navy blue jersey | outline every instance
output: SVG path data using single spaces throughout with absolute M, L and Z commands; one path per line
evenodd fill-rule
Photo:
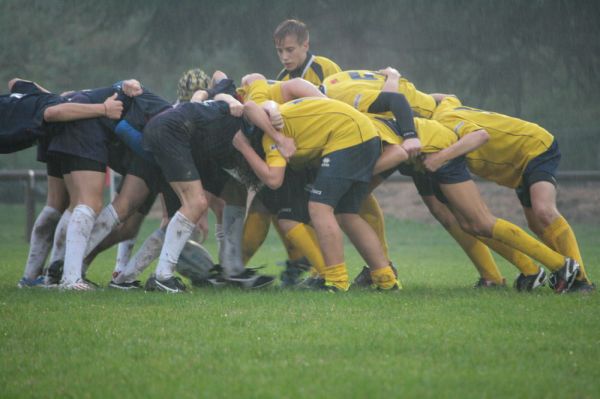
M 159 96 L 147 91 L 144 88 L 144 92 L 141 95 L 134 97 L 130 100 L 130 104 L 126 112 L 124 112 L 122 119 L 126 120 L 131 126 L 140 131 L 142 131 L 147 122 L 154 116 L 165 110 L 169 109 L 172 107 L 169 102 Z
M 39 138 L 44 137 L 52 133 L 48 126 L 44 121 L 44 112 L 48 107 L 65 102 L 65 99 L 60 96 L 54 94 L 31 90 L 31 85 L 25 87 L 28 92 L 27 94 L 13 92 L 13 94 L 0 96 L 0 153 L 9 153 L 18 151 L 29 147 L 35 144 Z

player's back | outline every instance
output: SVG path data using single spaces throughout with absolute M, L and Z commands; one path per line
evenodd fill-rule
M 366 70 L 351 70 L 340 72 L 325 79 L 322 85 L 323 91 L 328 97 L 336 99 L 354 107 L 362 112 L 368 112 L 369 107 L 376 99 L 383 88 L 386 80 L 386 76 L 377 72 Z M 398 92 L 405 96 L 416 116 L 427 118 L 431 118 L 436 106 L 436 103 L 433 97 L 416 89 L 416 87 L 411 82 L 404 78 L 399 78 Z M 387 116 L 391 116 L 390 112 Z
M 306 163 L 332 152 L 357 145 L 377 137 L 377 133 L 373 125 L 367 117 L 346 104 L 331 99 L 314 97 L 310 97 L 291 101 L 280 106 L 280 111 L 284 121 L 284 127 L 283 132 L 286 136 L 293 137 L 296 143 L 297 151 L 293 158 L 294 163 Z
M 501 114 L 464 106 L 456 97 L 447 97 L 440 104 L 434 115 L 435 119 L 453 131 L 460 137 L 475 131 L 483 129 L 488 133 L 490 137 L 487 143 L 467 155 L 467 161 L 472 172 L 480 176 L 506 186 L 514 188 L 520 184 L 522 174 L 527 164 L 530 160 L 548 150 L 554 141 L 554 137 L 539 125 L 516 118 Z

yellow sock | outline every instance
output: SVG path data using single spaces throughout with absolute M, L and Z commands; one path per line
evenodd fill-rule
M 389 261 L 388 246 L 385 229 L 385 225 L 383 213 L 376 198 L 373 194 L 370 194 L 363 202 L 360 207 L 359 214 L 374 230 L 383 248 L 385 256 Z
M 458 243 L 465 252 L 477 269 L 481 277 L 486 280 L 491 281 L 497 284 L 503 284 L 504 280 L 487 246 L 475 237 L 463 231 L 461 227 L 457 224 L 453 224 L 446 228 L 448 232 Z
M 321 276 L 324 274 L 325 262 L 317 240 L 316 234 L 311 226 L 300 223 L 286 233 L 287 240 L 293 244 L 308 260 L 315 270 L 316 274 Z
M 260 247 L 266 238 L 269 230 L 271 216 L 268 214 L 256 212 L 250 212 L 247 216 L 244 226 L 242 242 L 242 249 L 243 263 L 247 264 L 250 259 Z
M 347 291 L 349 287 L 349 279 L 347 269 L 345 263 L 335 264 L 337 265 L 326 266 L 324 270 L 324 276 L 327 284 L 335 287 L 342 291 Z
M 294 245 L 286 236 L 284 232 L 279 226 L 277 222 L 277 217 L 272 215 L 272 222 L 275 227 L 278 234 L 280 238 L 286 249 L 287 254 L 289 260 L 297 260 L 303 257 L 302 252 L 296 247 Z
M 559 254 L 531 236 L 519 227 L 503 219 L 497 219 L 492 232 L 492 238 L 496 239 L 509 246 L 520 251 L 538 261 L 544 265 L 553 272 L 558 270 L 564 266 L 565 256 Z
M 528 276 L 537 274 L 540 270 L 539 266 L 535 264 L 532 259 L 521 252 L 512 248 L 497 240 L 483 237 L 479 237 L 485 244 L 518 268 L 523 275 Z
M 370 273 L 373 283 L 378 287 L 385 290 L 393 288 L 397 283 L 400 289 L 400 285 L 391 267 L 388 266 L 386 267 L 370 271 Z
M 574 232 L 564 217 L 558 216 L 544 231 L 541 238 L 546 244 L 558 252 L 575 260 L 580 264 L 580 271 L 577 277 L 577 280 L 590 282 L 585 271 L 582 258 Z

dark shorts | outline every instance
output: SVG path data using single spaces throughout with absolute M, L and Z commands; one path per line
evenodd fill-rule
M 442 203 L 447 204 L 448 200 L 442 192 L 439 185 L 431 174 L 423 172 L 416 171 L 411 164 L 403 163 L 396 169 L 403 175 L 412 177 L 413 182 L 418 192 L 421 197 L 434 196 Z
M 322 157 L 318 175 L 333 178 L 341 178 L 355 181 L 370 182 L 372 179 L 373 168 L 381 153 L 381 142 L 379 138 L 375 138 L 357 145 L 330 153 Z
M 228 173 L 213 162 L 209 160 L 196 160 L 195 165 L 200 177 L 201 183 L 204 190 L 218 197 L 220 197 L 226 182 L 232 177 Z
M 92 171 L 106 173 L 106 164 L 101 163 L 97 161 L 86 158 L 80 157 L 72 155 L 63 154 L 58 157 L 60 160 L 60 169 L 62 175 L 68 174 L 75 171 Z
M 438 182 L 435 181 L 431 175 L 426 174 L 422 173 L 419 173 L 412 176 L 413 180 L 418 192 L 421 197 L 431 196 L 435 196 L 439 201 L 445 204 L 448 204 L 448 200 L 443 193 Z
M 108 145 L 111 134 L 110 130 L 102 118 L 92 118 L 63 123 L 62 133 L 53 137 L 48 148 L 48 152 L 71 155 L 92 160 L 106 165 L 108 163 L 109 155 Z M 73 97 L 75 103 L 90 103 L 88 96 L 78 94 Z
M 463 182 L 471 180 L 471 176 L 467 168 L 466 159 L 463 155 L 450 161 L 444 165 L 442 167 L 432 174 L 434 180 L 440 184 L 454 184 Z
M 161 188 L 161 181 L 164 180 L 158 167 L 152 163 L 140 157 L 134 156 L 130 164 L 127 174 L 138 177 L 144 181 L 150 192 L 144 202 L 136 212 L 147 215 L 152 207 Z M 125 179 L 122 179 L 121 184 L 122 185 Z M 118 191 L 120 192 L 120 186 Z
M 181 208 L 181 203 L 177 195 L 172 188 L 169 183 L 164 180 L 161 184 L 160 192 L 162 193 L 166 208 L 167 212 L 169 218 L 173 217 L 176 212 Z
M 46 167 L 47 175 L 53 177 L 62 179 L 62 176 L 61 163 L 59 158 L 54 156 L 48 156 L 46 159 Z
M 286 168 L 283 184 L 280 188 L 274 190 L 264 187 L 257 193 L 257 196 L 265 206 L 271 214 L 277 215 L 278 219 L 292 220 L 302 223 L 307 223 L 311 220 L 308 211 L 309 189 L 314 176 L 313 172 L 307 169 L 298 171 L 290 168 Z
M 379 139 L 375 138 L 364 143 L 328 154 L 321 159 L 321 164 L 309 196 L 310 201 L 322 203 L 332 206 L 335 213 L 358 213 L 362 203 L 368 194 L 373 168 L 381 152 L 381 143 Z
M 161 188 L 161 181 L 164 180 L 158 166 L 138 156 L 134 156 L 130 165 L 127 171 L 127 174 L 138 177 L 144 181 L 150 191 L 157 194 Z
M 144 149 L 151 151 L 162 172 L 163 176 L 169 182 L 200 180 L 200 176 L 196 167 L 192 153 L 190 125 L 181 114 L 170 112 L 166 112 L 156 116 L 150 120 L 144 129 L 143 144 Z
M 546 181 L 557 187 L 556 172 L 560 163 L 561 155 L 557 142 L 555 139 L 554 141 L 548 150 L 534 158 L 529 162 L 524 171 L 521 185 L 515 189 L 520 202 L 524 207 L 531 208 L 530 188 L 534 184 L 541 181 Z

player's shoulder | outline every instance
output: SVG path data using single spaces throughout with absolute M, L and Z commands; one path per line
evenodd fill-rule
M 339 66 L 339 65 L 329 58 L 323 56 L 317 55 L 314 56 L 314 60 L 313 62 L 318 64 L 322 66 L 323 70 L 326 72 L 327 76 L 336 73 L 341 72 L 342 70 Z

